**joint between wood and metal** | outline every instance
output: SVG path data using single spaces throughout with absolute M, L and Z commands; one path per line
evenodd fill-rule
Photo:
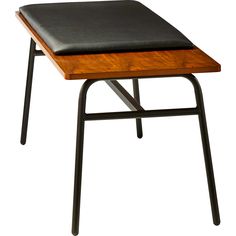
M 44 52 L 41 50 L 35 50 L 34 53 L 35 56 L 45 56 Z

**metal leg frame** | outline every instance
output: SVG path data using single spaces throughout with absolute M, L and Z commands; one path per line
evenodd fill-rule
M 200 127 L 205 164 L 210 198 L 213 220 L 215 225 L 220 225 L 220 219 L 217 196 L 215 184 L 213 168 L 206 119 L 202 91 L 199 82 L 192 73 L 187 75 L 179 75 L 176 77 L 184 77 L 190 81 L 194 88 L 197 106 L 192 108 L 167 109 L 157 110 L 146 110 L 140 105 L 139 88 L 138 79 L 133 79 L 133 85 L 134 97 L 129 94 L 115 79 L 87 80 L 83 85 L 80 92 L 78 108 L 77 133 L 75 166 L 74 187 L 73 213 L 72 224 L 72 235 L 78 235 L 79 231 L 80 206 L 82 173 L 83 152 L 84 136 L 84 131 L 85 121 L 117 119 L 136 119 L 137 135 L 140 139 L 143 135 L 142 130 L 142 125 L 141 118 L 173 116 L 194 115 L 198 115 Z M 132 111 L 118 112 L 96 113 L 86 114 L 86 98 L 89 87 L 97 81 L 105 81 L 108 85 L 121 99 L 130 109 Z M 26 142 L 31 93 L 33 73 L 34 61 L 35 56 L 41 56 L 45 54 L 40 50 L 36 50 L 36 44 L 31 38 L 26 87 L 21 136 L 21 144 L 25 144 Z
M 187 75 L 180 75 L 183 77 L 187 78 L 192 84 L 194 88 L 197 106 L 193 108 L 167 109 L 161 110 L 149 110 L 147 111 L 142 108 L 139 103 L 139 99 L 135 99 L 115 80 L 105 80 L 106 82 L 112 89 L 132 111 L 119 112 L 97 113 L 93 113 L 87 114 L 85 111 L 86 95 L 89 88 L 92 84 L 99 80 L 87 80 L 82 88 L 80 94 L 79 105 L 77 139 L 75 171 L 74 200 L 73 215 L 72 234 L 76 236 L 79 232 L 79 219 L 80 203 L 81 187 L 83 146 L 84 126 L 84 121 L 98 120 L 121 119 L 130 119 L 134 118 L 138 120 L 142 118 L 155 117 L 173 116 L 194 115 L 198 115 L 199 119 L 202 140 L 204 155 L 207 176 L 213 220 L 215 225 L 220 225 L 220 220 L 217 197 L 211 155 L 209 140 L 202 93 L 200 85 L 196 78 L 191 74 Z M 139 132 L 140 125 L 137 131 Z

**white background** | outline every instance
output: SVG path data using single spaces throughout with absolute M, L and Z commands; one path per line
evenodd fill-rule
M 198 122 L 197 117 L 156 118 L 143 120 L 144 137 L 140 140 L 136 138 L 135 120 L 109 121 L 86 122 L 80 235 L 89 236 L 150 236 L 154 235 L 169 236 L 177 235 L 186 236 L 212 235 L 217 236 L 236 235 L 235 219 L 236 205 L 236 137 L 236 113 L 235 44 L 236 40 L 235 27 L 236 19 L 234 1 L 206 0 L 191 1 L 187 0 L 140 0 L 145 4 L 172 24 L 222 65 L 222 73 L 197 74 L 202 87 L 204 96 L 222 223 L 218 228 L 212 224 L 210 206 Z M 70 235 L 72 206 L 74 159 L 78 94 L 83 81 L 66 81 L 46 57 L 36 57 L 27 145 L 23 146 L 19 142 L 30 36 L 14 16 L 14 12 L 22 5 L 43 2 L 39 0 L 25 1 L 2 1 L 0 18 L 1 42 L 0 108 L 0 236 L 61 236 Z M 187 80 L 179 78 L 144 79 L 140 84 L 142 105 L 146 108 L 174 108 L 195 105 L 192 87 Z M 104 83 L 100 82 L 94 85 L 88 93 L 88 111 L 118 111 L 127 109 Z M 122 82 L 130 90 L 131 81 Z

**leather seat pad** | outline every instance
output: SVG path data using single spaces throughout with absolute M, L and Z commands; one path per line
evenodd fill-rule
M 61 3 L 37 4 L 28 5 L 20 7 L 20 11 L 29 23 L 52 50 L 56 54 L 71 54 L 92 53 L 122 51 L 177 49 L 193 48 L 193 44 L 179 31 L 163 19 L 139 2 L 135 1 L 100 1 L 96 2 L 83 2 Z

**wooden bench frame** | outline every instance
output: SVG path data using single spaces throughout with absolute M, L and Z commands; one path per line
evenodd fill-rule
M 192 73 L 209 72 L 216 72 L 220 71 L 220 65 L 198 48 L 183 50 L 155 51 L 97 54 L 58 56 L 53 53 L 19 12 L 16 12 L 17 17 L 30 33 L 31 39 L 28 68 L 27 77 L 22 125 L 21 140 L 21 144 L 25 144 L 26 142 L 30 102 L 33 73 L 34 63 L 35 56 L 47 55 L 49 57 L 66 79 L 83 79 L 87 78 L 82 87 L 80 92 L 78 108 L 77 133 L 74 187 L 73 220 L 72 218 L 72 234 L 76 236 L 79 232 L 80 203 L 82 171 L 84 132 L 85 121 L 117 119 L 136 119 L 137 131 L 138 139 L 143 137 L 141 118 L 173 116 L 198 115 L 202 141 L 209 192 L 214 225 L 220 225 L 220 219 L 211 154 L 202 91 L 199 82 Z M 190 81 L 194 88 L 197 107 L 188 108 L 153 110 L 145 110 L 140 104 L 139 87 L 138 78 L 155 77 L 183 77 Z M 86 113 L 86 100 L 87 92 L 91 85 L 99 81 L 105 81 L 107 84 L 130 109 L 132 111 L 101 113 Z M 133 85 L 134 96 L 128 93 L 116 79 L 128 78 L 132 79 Z M 36 42 L 41 49 L 36 51 Z

